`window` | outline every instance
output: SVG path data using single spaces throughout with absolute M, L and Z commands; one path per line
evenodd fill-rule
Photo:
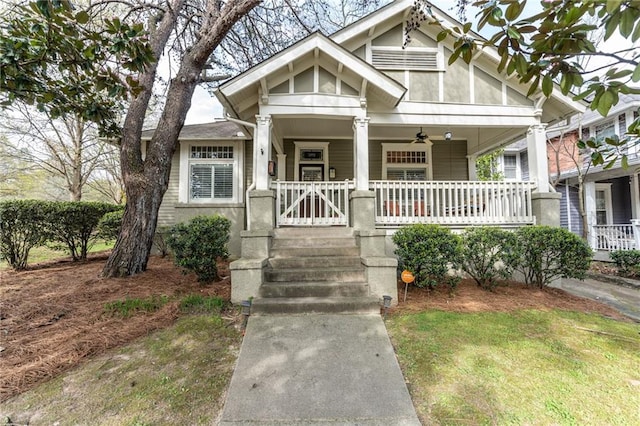
M 510 180 L 514 180 L 518 179 L 517 166 L 517 155 L 509 155 L 505 154 L 503 157 L 503 170 L 505 179 Z
M 621 137 L 627 133 L 626 116 L 627 115 L 623 113 L 618 116 L 618 119 L 619 133 L 618 133 Z
M 205 142 L 181 145 L 180 182 L 179 201 L 185 203 L 230 203 L 241 202 L 242 196 L 242 144 L 237 142 Z
M 383 143 L 383 154 L 382 175 L 383 179 L 394 180 L 399 180 L 418 181 L 431 179 L 430 159 L 431 155 L 431 142 L 426 143 L 403 144 L 387 143 Z
M 596 138 L 601 139 L 615 135 L 615 127 L 614 120 L 610 120 L 606 122 L 596 126 L 595 129 L 595 134 Z

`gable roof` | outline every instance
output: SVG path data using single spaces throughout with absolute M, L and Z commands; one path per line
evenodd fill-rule
M 395 80 L 378 70 L 370 64 L 359 58 L 329 38 L 319 32 L 315 32 L 255 66 L 219 86 L 215 93 L 223 104 L 227 103 L 228 98 L 238 93 L 245 88 L 258 84 L 260 80 L 281 69 L 284 65 L 292 62 L 312 52 L 319 51 L 334 59 L 363 78 L 371 85 L 382 91 L 394 106 L 401 100 L 407 89 Z

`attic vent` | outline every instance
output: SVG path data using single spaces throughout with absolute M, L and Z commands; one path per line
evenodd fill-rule
M 385 69 L 392 70 L 438 70 L 438 51 L 414 50 L 408 50 L 376 48 L 372 48 L 372 64 L 375 68 L 383 70 Z

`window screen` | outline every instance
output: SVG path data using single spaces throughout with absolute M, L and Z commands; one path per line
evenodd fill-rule
M 517 179 L 517 160 L 515 155 L 504 155 L 503 159 L 504 163 L 504 174 L 506 179 Z

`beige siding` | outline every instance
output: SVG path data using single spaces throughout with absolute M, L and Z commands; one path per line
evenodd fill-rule
M 469 103 L 470 101 L 469 66 L 462 60 L 456 60 L 453 64 L 448 66 L 447 70 L 444 74 L 444 102 L 455 103 Z M 445 62 L 447 64 L 452 52 L 445 48 Z
M 382 180 L 382 141 L 369 141 L 369 168 L 370 180 Z
M 433 162 L 433 180 L 468 180 L 467 146 L 466 141 L 436 141 L 433 145 L 432 150 Z
M 437 41 L 433 39 L 419 30 L 411 32 L 411 40 L 408 44 L 409 47 L 422 47 L 435 48 L 438 46 Z
M 329 143 L 329 153 L 330 167 L 334 167 L 336 170 L 336 176 L 335 181 L 342 181 L 346 179 L 352 180 L 354 178 L 353 173 L 353 141 L 344 139 L 346 140 L 334 140 Z
M 508 105 L 525 106 L 531 106 L 534 102 L 508 86 L 507 88 L 507 101 Z
M 158 214 L 158 226 L 170 226 L 175 223 L 174 212 L 174 207 L 178 202 L 179 174 L 180 160 L 179 162 L 180 152 L 180 147 L 178 147 L 172 159 L 171 166 L 170 176 L 167 190 L 164 195 Z
M 402 25 L 397 25 L 397 26 L 379 36 L 375 38 L 371 41 L 372 46 L 401 46 L 403 42 L 403 36 Z
M 284 151 L 287 157 L 286 160 L 286 181 L 294 181 L 295 152 L 295 146 L 292 140 L 288 139 L 283 142 L 284 147 Z
M 409 89 L 409 100 L 414 101 L 439 102 L 439 72 L 427 72 L 411 71 L 409 79 L 410 80 Z
M 488 74 L 476 67 L 474 69 L 474 88 L 475 104 L 483 104 L 502 105 L 502 83 Z
M 253 176 L 253 140 L 247 140 L 244 144 L 244 171 L 245 169 L 244 180 L 245 183 L 244 188 L 245 190 L 251 185 Z

